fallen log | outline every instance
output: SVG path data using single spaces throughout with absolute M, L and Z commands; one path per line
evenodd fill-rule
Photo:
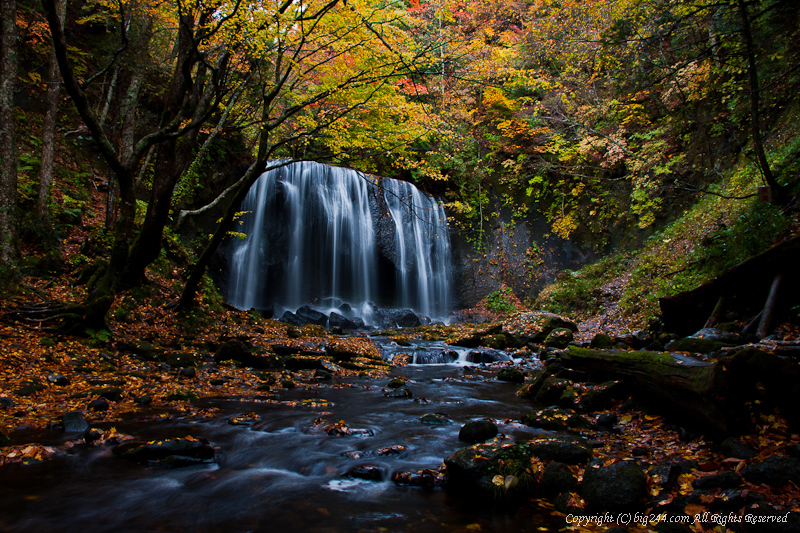
M 683 335 L 688 335 L 700 329 L 708 322 L 719 322 L 724 314 L 731 313 L 742 319 L 749 319 L 766 307 L 773 313 L 778 313 L 796 304 L 800 297 L 800 281 L 797 276 L 787 276 L 788 273 L 794 273 L 800 260 L 800 235 L 773 246 L 764 252 L 735 266 L 708 282 L 692 290 L 659 299 L 661 311 L 661 320 L 665 330 Z M 780 290 L 780 309 L 772 302 L 764 306 L 771 292 L 778 293 L 773 287 L 775 278 L 782 275 Z M 765 327 L 772 321 L 771 316 Z
M 753 348 L 744 349 L 726 358 L 711 362 L 697 359 L 683 354 L 639 351 L 597 350 L 571 346 L 561 357 L 564 366 L 589 373 L 593 380 L 621 379 L 638 400 L 663 413 L 677 423 L 713 436 L 742 433 L 752 428 L 752 409 L 757 399 L 760 407 L 770 408 L 778 407 L 794 426 L 800 420 L 799 409 L 794 400 L 800 392 L 800 374 L 797 363 L 790 363 L 772 354 Z

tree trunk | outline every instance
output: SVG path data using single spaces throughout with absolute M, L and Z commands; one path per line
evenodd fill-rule
M 568 353 L 561 356 L 564 366 L 588 372 L 595 379 L 621 378 L 639 399 L 652 405 L 683 425 L 694 427 L 707 434 L 725 434 L 743 432 L 751 425 L 751 413 L 747 403 L 757 400 L 756 404 L 771 408 L 778 407 L 793 425 L 798 422 L 796 396 L 800 391 L 797 369 L 775 355 L 753 348 L 747 348 L 716 362 L 701 361 L 677 354 L 637 351 L 596 350 L 570 347 Z
M 55 133 L 59 104 L 60 84 L 61 78 L 59 73 L 57 60 L 54 46 L 51 50 L 48 66 L 47 91 L 46 99 L 47 107 L 43 125 L 41 161 L 39 180 L 39 188 L 36 211 L 39 218 L 46 221 L 50 219 L 49 198 L 50 190 L 53 179 L 53 171 L 55 147 Z M 56 6 L 62 29 L 64 25 L 66 13 L 66 0 L 58 0 Z
M 0 0 L 0 83 L 0 144 L 0 215 L 0 269 L 15 269 L 18 258 L 17 227 L 17 162 L 18 158 L 16 141 L 14 96 L 16 87 L 17 69 L 17 45 L 16 6 L 14 0 Z
M 751 128 L 753 143 L 757 161 L 765 181 L 772 190 L 772 199 L 778 203 L 785 201 L 783 189 L 775 179 L 766 155 L 761 134 L 760 103 L 760 92 L 754 42 L 745 0 L 738 0 L 738 8 L 741 20 L 747 58 L 750 90 L 751 118 Z

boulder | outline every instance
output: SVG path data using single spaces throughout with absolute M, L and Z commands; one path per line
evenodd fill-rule
M 313 324 L 325 327 L 329 319 L 326 315 L 314 309 L 307 305 L 306 305 L 299 308 L 295 313 L 296 318 L 304 324 Z
M 556 461 L 568 464 L 583 464 L 588 462 L 592 458 L 593 450 L 590 444 L 585 439 L 563 435 L 558 435 L 550 436 L 542 435 L 524 444 L 529 453 L 544 461 Z
M 59 386 L 66 386 L 70 384 L 70 380 L 61 374 L 57 373 L 52 373 L 47 376 L 47 380 L 54 385 Z
M 452 423 L 452 421 L 447 415 L 440 413 L 430 413 L 422 416 L 418 419 L 424 424 L 435 425 L 448 425 Z
M 500 370 L 497 375 L 497 379 L 501 381 L 509 382 L 514 383 L 523 383 L 525 378 L 523 372 L 517 368 L 513 367 L 505 367 Z
M 371 465 L 361 465 L 348 470 L 343 477 L 347 477 L 373 481 L 381 481 L 383 478 L 383 473 L 380 467 Z
M 566 318 L 552 313 L 538 311 L 517 314 L 504 321 L 502 325 L 502 333 L 506 335 L 512 345 L 520 347 L 527 345 L 528 343 L 541 344 L 554 329 L 565 328 L 577 333 L 578 327 L 574 322 Z
M 94 411 L 107 411 L 110 407 L 108 401 L 104 398 L 101 397 L 92 401 L 88 404 L 87 408 Z
M 363 328 L 365 326 L 363 321 L 359 316 L 352 319 L 346 317 L 336 312 L 331 312 L 328 318 L 328 326 L 330 329 L 355 330 Z
M 539 483 L 538 492 L 539 496 L 552 499 L 565 492 L 574 492 L 578 490 L 579 484 L 575 476 L 568 466 L 558 461 L 554 461 L 547 464 L 543 469 Z
M 574 339 L 574 335 L 572 330 L 568 328 L 556 328 L 548 334 L 544 341 L 546 347 L 561 349 L 566 348 Z
M 295 314 L 288 310 L 283 313 L 280 319 L 281 322 L 284 322 L 293 326 L 301 327 L 307 324 Z
M 530 466 L 533 457 L 525 446 L 517 444 L 505 445 L 495 442 L 480 444 L 460 449 L 445 459 L 445 489 L 457 491 L 482 500 L 486 498 L 494 499 L 511 496 L 531 496 L 535 488 L 535 480 L 526 471 Z
M 615 344 L 614 340 L 607 334 L 602 333 L 595 334 L 590 343 L 590 347 L 596 349 L 608 349 L 612 348 Z
M 566 390 L 575 384 L 569 379 L 554 377 L 549 377 L 544 380 L 538 392 L 535 397 L 535 401 L 548 405 L 557 403 L 561 396 Z
M 407 385 L 403 384 L 393 389 L 389 392 L 385 394 L 387 396 L 391 398 L 409 398 L 413 397 L 413 394 Z
M 724 489 L 738 487 L 742 482 L 742 478 L 736 473 L 732 471 L 727 471 L 717 474 L 695 478 L 692 484 L 695 489 L 700 489 L 704 490 L 718 488 Z
M 81 411 L 71 411 L 63 414 L 62 417 L 62 426 L 65 432 L 84 432 L 89 429 L 89 424 Z
M 562 430 L 574 428 L 586 428 L 591 425 L 589 421 L 583 417 L 574 413 L 574 411 L 553 407 L 537 410 L 532 410 L 525 416 L 525 421 L 529 426 L 543 429 L 554 430 Z
M 498 433 L 498 429 L 495 423 L 486 419 L 468 421 L 461 429 L 459 433 L 459 440 L 474 444 L 494 438 Z
M 596 468 L 590 467 L 586 469 L 581 486 L 581 493 L 587 505 L 588 509 L 614 512 L 631 510 L 639 507 L 642 501 L 647 495 L 647 476 L 639 464 L 634 461 L 621 461 L 605 467 Z
M 483 349 L 481 350 L 474 350 L 469 352 L 466 357 L 466 360 L 473 363 L 490 363 L 510 361 L 511 357 L 507 353 L 492 349 Z
M 429 469 L 425 469 L 417 472 L 394 472 L 391 477 L 392 481 L 399 485 L 413 486 L 427 488 L 431 489 L 442 485 L 444 480 L 444 475 L 435 470 Z
M 744 468 L 741 472 L 742 477 L 747 481 L 754 484 L 764 484 L 774 487 L 782 487 L 788 483 L 796 484 L 800 483 L 800 459 L 786 457 L 772 456 L 760 462 L 754 463 Z
M 215 462 L 216 452 L 214 448 L 205 438 L 188 437 L 168 439 L 150 442 L 138 441 L 127 441 L 114 448 L 113 453 L 118 456 L 125 459 L 135 461 L 141 464 L 154 464 L 172 466 L 184 466 L 188 465 Z
M 402 328 L 417 327 L 422 325 L 422 322 L 419 316 L 412 309 L 399 309 L 390 311 L 390 316 L 392 320 L 396 325 L 396 327 Z

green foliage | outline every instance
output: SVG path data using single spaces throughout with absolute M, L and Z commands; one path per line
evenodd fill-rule
M 504 287 L 487 295 L 487 307 L 492 311 L 503 314 L 508 314 L 517 310 L 513 293 L 511 288 L 507 287 Z

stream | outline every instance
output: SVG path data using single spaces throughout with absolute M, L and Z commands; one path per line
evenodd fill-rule
M 494 419 L 501 433 L 513 440 L 525 440 L 539 432 L 517 421 L 533 406 L 515 395 L 519 385 L 497 381 L 489 368 L 464 362 L 465 351 L 458 350 L 459 360 L 448 364 L 414 364 L 395 368 L 390 377 L 405 377 L 413 398 L 392 398 L 385 395 L 388 379 L 359 378 L 334 379 L 313 390 L 293 389 L 280 391 L 280 400 L 325 399 L 333 404 L 323 407 L 294 407 L 263 402 L 219 399 L 196 402 L 196 406 L 219 408 L 215 418 L 116 423 L 117 430 L 140 439 L 153 440 L 189 435 L 207 438 L 218 450 L 218 463 L 180 468 L 148 467 L 114 457 L 110 447 L 76 447 L 51 461 L 27 466 L 4 466 L 0 492 L 0 531 L 41 532 L 45 531 L 116 532 L 168 531 L 237 532 L 307 531 L 334 532 L 367 531 L 404 532 L 453 531 L 533 531 L 543 524 L 526 509 L 496 509 L 493 501 L 470 501 L 442 490 L 402 486 L 391 481 L 392 472 L 439 468 L 444 458 L 466 444 L 458 440 L 459 429 L 469 420 L 487 417 Z M 384 345 L 384 358 L 391 359 L 395 352 L 437 353 L 447 346 L 420 342 L 409 348 Z M 360 465 L 379 467 L 383 479 L 374 481 L 343 476 Z M 354 434 L 338 436 L 325 434 L 318 419 L 331 425 L 343 419 Z M 447 425 L 424 425 L 418 418 L 429 413 L 445 413 L 454 422 Z M 229 417 L 254 412 L 262 419 L 251 426 L 228 424 Z M 400 447 L 399 453 L 379 454 L 378 449 Z M 75 436 L 55 435 L 61 443 Z

